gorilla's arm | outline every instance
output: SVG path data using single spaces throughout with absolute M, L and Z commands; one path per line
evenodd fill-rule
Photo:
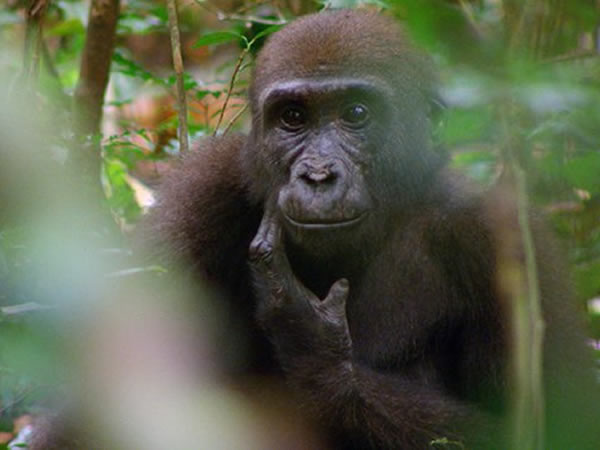
M 298 391 L 309 413 L 339 434 L 341 440 L 352 443 L 353 448 L 428 448 L 435 439 L 466 440 L 469 446 L 478 445 L 485 441 L 485 448 L 500 448 L 500 421 L 477 409 L 453 398 L 433 381 L 426 383 L 421 379 L 394 372 L 383 373 L 355 362 L 352 356 L 352 344 L 345 312 L 347 295 L 352 287 L 343 278 L 334 283 L 325 299 L 321 300 L 306 288 L 294 275 L 282 245 L 280 226 L 277 219 L 267 213 L 250 248 L 250 255 L 258 301 L 258 319 L 271 338 L 278 358 L 290 382 Z M 469 435 L 457 434 L 456 430 L 466 431 Z
M 240 153 L 245 141 L 245 136 L 234 134 L 229 136 L 202 139 L 195 147 L 165 179 L 159 191 L 158 203 L 143 222 L 137 235 L 138 245 L 150 254 L 150 260 L 160 262 L 171 268 L 177 264 L 180 269 L 196 275 L 221 289 L 226 288 L 230 294 L 236 292 L 245 278 L 247 249 L 260 220 L 260 208 L 254 208 L 248 203 L 240 163 Z

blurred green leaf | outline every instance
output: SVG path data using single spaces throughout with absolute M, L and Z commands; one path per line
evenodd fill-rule
M 204 46 L 211 45 L 221 44 L 238 40 L 244 38 L 240 34 L 229 31 L 219 31 L 205 34 L 197 40 L 193 47 L 196 48 Z
M 600 151 L 591 152 L 583 156 L 572 159 L 565 164 L 564 169 L 567 178 L 572 184 L 574 186 L 592 193 L 600 193 Z
M 492 115 L 487 107 L 477 107 L 469 109 L 452 109 L 444 114 L 443 125 L 439 131 L 439 137 L 444 144 L 451 145 L 472 141 L 488 136 L 494 119 Z
M 262 38 L 278 31 L 282 28 L 283 28 L 283 25 L 272 25 L 263 30 L 258 33 L 248 42 L 248 46 L 250 47 L 256 42 Z
M 116 50 L 113 55 L 113 63 L 111 70 L 125 75 L 142 79 L 146 81 L 152 81 L 161 84 L 166 84 L 165 80 L 152 74 L 152 73 L 144 69 L 132 60 L 126 57 L 123 53 L 118 50 Z
M 59 23 L 45 31 L 46 36 L 65 36 L 73 34 L 84 33 L 85 29 L 84 25 L 80 20 L 73 18 Z
M 598 295 L 600 292 L 600 261 L 598 261 L 593 263 L 580 265 L 575 268 L 575 280 L 578 293 L 583 298 L 588 299 Z
M 111 159 L 105 158 L 103 168 L 103 178 L 105 189 L 108 193 L 107 197 L 110 208 L 117 214 L 129 222 L 133 222 L 141 214 L 141 209 L 135 200 L 135 193 L 127 181 L 128 173 L 127 166 L 122 162 L 116 159 Z

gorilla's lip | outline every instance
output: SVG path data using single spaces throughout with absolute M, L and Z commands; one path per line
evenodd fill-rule
M 300 228 L 314 230 L 332 229 L 349 227 L 358 223 L 364 219 L 367 213 L 364 212 L 352 218 L 340 220 L 331 220 L 309 221 L 300 221 L 291 217 L 284 213 L 284 216 L 287 221 L 295 227 Z

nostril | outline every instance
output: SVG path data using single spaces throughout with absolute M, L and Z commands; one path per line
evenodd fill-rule
M 301 175 L 301 179 L 308 184 L 325 184 L 333 182 L 337 178 L 336 174 L 328 169 L 322 169 L 320 170 L 313 170 L 305 172 Z

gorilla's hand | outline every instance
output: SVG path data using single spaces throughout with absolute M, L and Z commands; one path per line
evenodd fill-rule
M 250 246 L 249 256 L 255 284 L 260 302 L 257 306 L 257 319 L 275 345 L 282 365 L 293 364 L 292 360 L 298 357 L 314 356 L 346 362 L 351 356 L 351 343 L 345 308 L 349 290 L 348 281 L 344 279 L 337 280 L 331 287 L 325 299 L 321 300 L 298 280 L 292 271 L 282 243 L 282 228 L 275 214 L 267 210 L 264 216 L 257 233 Z

